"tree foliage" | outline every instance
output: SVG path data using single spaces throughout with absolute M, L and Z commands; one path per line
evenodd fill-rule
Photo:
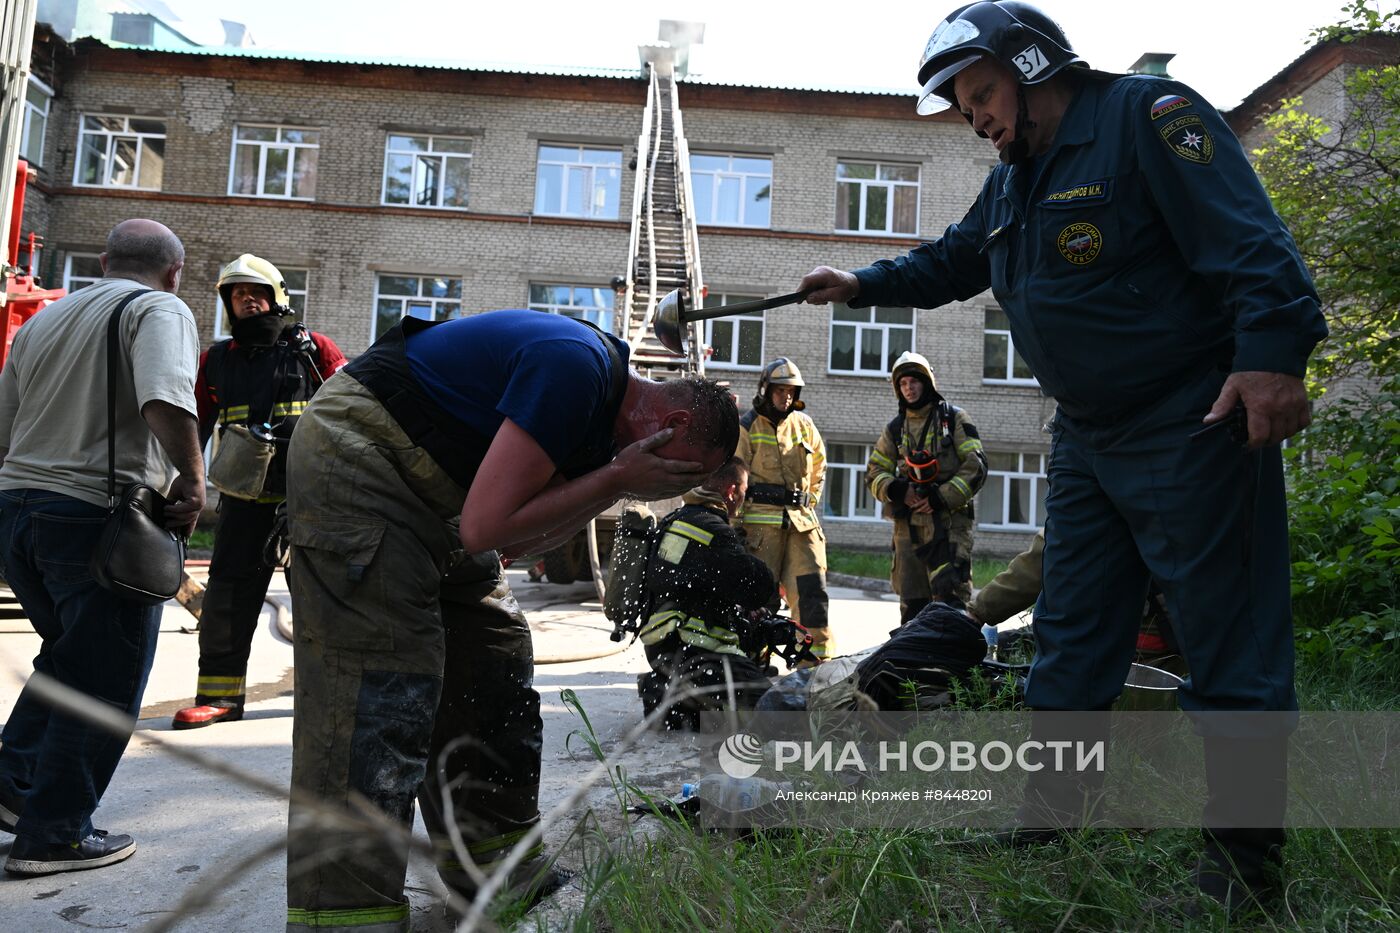
M 1400 63 L 1372 68 L 1359 68 L 1344 79 L 1344 104 L 1330 121 L 1305 111 L 1299 98 L 1288 101 L 1264 122 L 1272 137 L 1256 153 L 1256 167 L 1279 213 L 1288 224 L 1313 275 L 1332 331 L 1313 359 L 1313 375 L 1322 382 L 1362 370 L 1380 378 L 1400 371 L 1400 212 Z M 1372 36 L 1400 36 L 1400 9 L 1380 14 L 1364 0 L 1352 0 L 1347 22 L 1318 31 L 1319 40 L 1348 44 Z

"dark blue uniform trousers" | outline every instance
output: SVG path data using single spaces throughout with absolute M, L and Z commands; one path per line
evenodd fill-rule
M 1152 407 L 1110 427 L 1092 424 L 1058 413 L 1049 467 L 1043 591 L 1036 608 L 1037 655 L 1028 681 L 1027 704 L 1055 711 L 1105 709 L 1119 695 L 1131 662 L 1150 573 L 1159 582 L 1191 674 L 1180 693 L 1180 706 L 1189 713 L 1219 710 L 1296 710 L 1287 528 L 1279 447 L 1247 452 L 1221 429 L 1194 441 L 1189 439 L 1218 395 L 1226 374 L 1213 371 L 1165 396 Z M 1208 736 L 1230 730 L 1230 717 L 1197 717 L 1198 730 Z

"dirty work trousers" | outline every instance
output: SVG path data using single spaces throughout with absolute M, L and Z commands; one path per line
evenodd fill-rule
M 220 499 L 214 546 L 199 625 L 199 669 L 195 704 L 240 708 L 244 705 L 246 672 L 252 643 L 274 567 L 264 561 L 265 544 L 274 524 L 278 504 L 249 501 L 226 496 Z
M 408 837 L 416 797 L 436 848 L 439 872 L 449 886 L 473 894 L 446 830 L 455 821 L 471 859 L 479 865 L 501 857 L 539 820 L 537 803 L 542 729 L 529 630 L 494 553 L 465 559 L 451 518 L 457 515 L 465 493 L 411 442 L 371 393 L 344 372 L 325 383 L 299 424 L 290 449 L 291 588 L 295 626 L 296 680 L 292 788 L 336 809 L 367 803 L 403 827 L 404 837 L 391 839 L 363 828 L 342 826 L 293 799 L 289 817 L 287 930 L 401 931 L 409 927 L 404 887 Z
M 931 566 L 915 553 L 916 548 L 931 541 L 935 532 L 934 516 L 919 515 L 906 519 L 896 519 L 892 543 L 891 584 L 900 601 L 902 624 L 913 618 L 928 603 L 935 600 L 944 602 L 955 599 L 966 605 L 971 602 L 971 563 L 974 519 L 968 509 L 953 514 L 939 517 L 949 522 L 951 556 L 945 565 Z
M 807 628 L 813 638 L 812 651 L 817 658 L 824 659 L 834 656 L 834 644 L 828 628 L 829 602 L 826 586 L 827 557 L 824 534 L 820 526 L 801 533 L 786 525 L 757 523 L 745 521 L 743 526 L 749 551 L 761 559 L 784 590 L 792 618 Z
M 673 633 L 659 643 L 646 646 L 645 653 L 652 672 L 644 677 L 646 683 L 642 690 L 644 712 L 649 715 L 661 697 L 670 692 L 695 693 L 677 701 L 676 708 L 683 715 L 730 709 L 729 695 L 732 684 L 734 700 L 732 708 L 751 711 L 772 683 L 755 661 L 745 655 L 712 651 L 682 643 L 678 635 Z
M 1027 704 L 1041 710 L 1104 710 L 1119 695 L 1134 655 L 1150 575 L 1160 584 L 1190 675 L 1179 692 L 1179 702 L 1206 740 L 1208 853 L 1223 848 L 1245 874 L 1276 857 L 1281 844 L 1286 754 L 1280 754 L 1296 708 L 1287 526 L 1280 449 L 1276 446 L 1247 452 L 1220 430 L 1190 441 L 1218 394 L 1226 374 L 1214 372 L 1183 384 L 1152 407 L 1112 426 L 1090 425 L 1059 412 L 1052 425 L 1042 590 L 1035 613 L 1036 654 L 1026 690 Z M 1252 782 L 1228 784 L 1221 777 L 1239 767 L 1223 764 L 1231 746 L 1250 747 L 1263 742 L 1269 748 L 1249 756 L 1258 770 Z M 1285 711 L 1273 717 L 1231 717 L 1223 711 Z

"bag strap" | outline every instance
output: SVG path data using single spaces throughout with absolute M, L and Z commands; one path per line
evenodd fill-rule
M 119 340 L 119 325 L 122 314 L 128 305 L 136 298 L 153 291 L 152 289 L 140 289 L 128 293 L 119 302 L 109 317 L 107 333 L 107 383 L 108 471 L 107 482 L 109 502 L 109 508 L 114 508 L 117 502 L 115 475 L 116 418 L 116 376 L 119 360 L 120 349 Z

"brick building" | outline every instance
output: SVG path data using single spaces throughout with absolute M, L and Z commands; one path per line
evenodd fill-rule
M 26 220 L 48 242 L 39 270 L 49 282 L 78 288 L 95 277 L 104 235 L 118 219 L 147 215 L 179 233 L 189 251 L 182 293 L 209 341 L 226 330 L 213 286 L 219 265 L 247 250 L 282 267 L 308 322 L 354 355 L 404 313 L 438 317 L 520 306 L 585 316 L 607 327 L 615 318 L 609 280 L 627 264 L 636 150 L 647 86 L 640 71 L 520 71 L 263 52 L 257 49 L 114 47 L 90 38 L 68 43 L 41 27 L 35 45 L 29 148 L 39 173 Z M 748 87 L 687 80 L 677 90 L 692 160 L 702 261 L 711 302 L 786 292 L 817 263 L 852 268 L 905 251 L 959 219 L 994 160 L 957 115 L 917 118 L 912 95 L 845 90 Z M 1017 358 L 989 293 L 939 311 L 789 307 L 756 318 L 712 324 L 710 374 L 731 380 L 741 400 L 751 396 L 761 362 L 782 354 L 797 361 L 809 383 L 803 397 L 829 445 L 826 532 L 835 544 L 886 547 L 890 530 L 863 489 L 868 449 L 896 409 L 886 373 L 893 356 L 910 345 L 930 358 L 944 393 L 979 424 L 995 473 L 979 499 L 980 551 L 1016 553 L 1040 520 L 1046 440 L 1040 427 L 1053 410 Z

